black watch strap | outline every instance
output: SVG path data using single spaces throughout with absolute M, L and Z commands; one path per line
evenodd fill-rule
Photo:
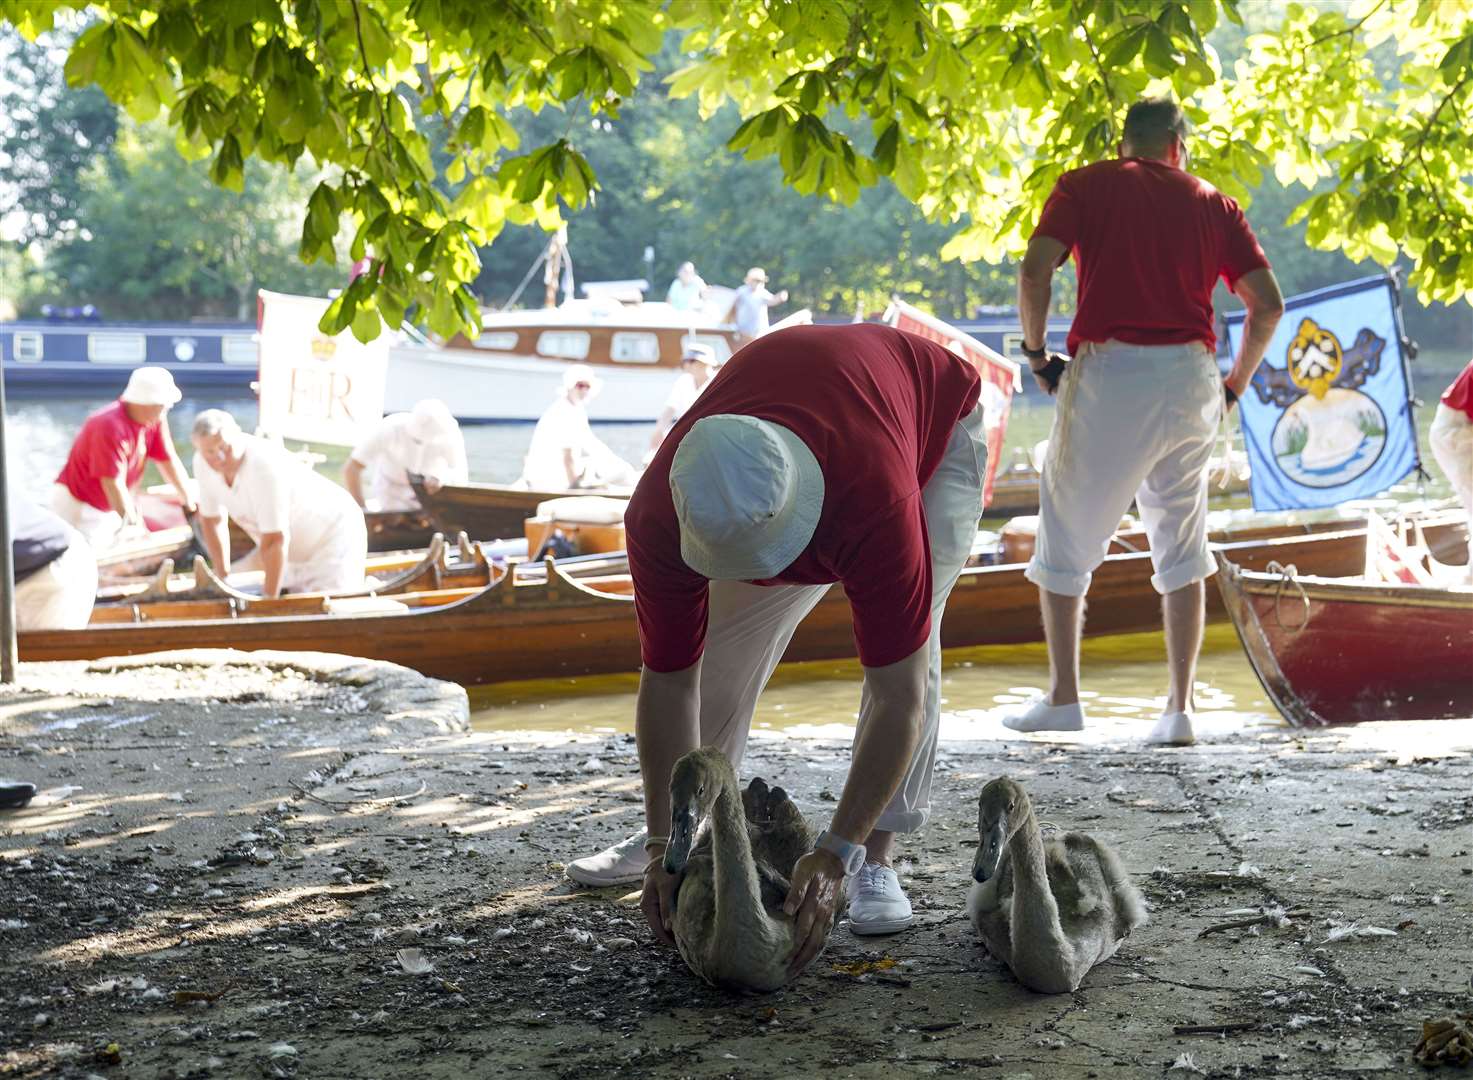
M 1021 345 L 1021 350 L 1024 356 L 1031 360 L 1037 360 L 1044 359 L 1047 355 L 1047 345 L 1045 341 L 1044 345 L 1036 349 L 1032 349 L 1024 344 Z

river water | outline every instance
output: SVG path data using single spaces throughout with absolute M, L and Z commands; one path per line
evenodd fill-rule
M 635 675 L 510 684 L 472 691 L 473 722 L 479 730 L 631 731 Z M 1158 713 L 1165 688 L 1164 649 L 1160 634 L 1086 640 L 1081 666 L 1092 730 L 1084 737 L 1127 738 L 1144 730 Z M 1011 706 L 1044 688 L 1048 663 L 1042 645 L 955 650 L 947 654 L 943 688 L 943 738 L 984 737 L 1002 731 L 997 718 Z M 754 730 L 847 738 L 857 711 L 860 669 L 853 661 L 789 665 L 780 669 L 759 704 Z M 81 420 L 100 403 L 93 398 L 10 399 L 8 425 L 12 485 L 44 500 Z M 1225 732 L 1283 723 L 1261 690 L 1230 627 L 1210 627 L 1199 670 L 1198 730 Z M 479 481 L 508 482 L 516 478 L 531 428 L 528 424 L 465 426 L 471 476 Z M 189 464 L 188 430 L 194 414 L 207 406 L 229 408 L 247 431 L 256 423 L 254 399 L 191 397 L 170 412 L 170 421 L 176 443 Z M 1053 405 L 1034 396 L 1016 400 L 1003 459 L 1047 436 Z M 653 427 L 648 424 L 594 424 L 597 434 L 625 459 L 639 461 Z M 317 447 L 328 457 L 323 470 L 336 476 L 345 451 Z M 1428 496 L 1446 495 L 1446 483 L 1435 469 Z M 1438 386 L 1418 386 L 1425 400 L 1434 400 Z M 1422 409 L 1419 416 L 1424 435 L 1432 409 Z

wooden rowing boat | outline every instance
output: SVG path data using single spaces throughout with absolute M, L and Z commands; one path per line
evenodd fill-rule
M 999 470 L 994 480 L 992 497 L 983 511 L 984 517 L 1004 517 L 1036 514 L 1038 510 L 1041 474 L 1021 453 L 1009 468 Z M 1220 460 L 1209 466 L 1209 493 L 1214 496 L 1238 495 L 1248 492 L 1249 479 L 1246 469 L 1236 462 L 1227 470 L 1224 478 Z
M 1225 605 L 1259 681 L 1282 714 L 1296 727 L 1387 720 L 1417 720 L 1473 717 L 1473 591 L 1468 588 L 1379 583 L 1327 575 L 1311 575 L 1280 569 L 1268 572 L 1239 565 L 1232 552 L 1220 551 L 1218 583 Z
M 185 647 L 300 649 L 338 652 L 401 663 L 429 675 L 474 684 L 638 670 L 639 652 L 628 573 L 575 577 L 551 564 L 540 581 L 504 576 L 484 587 L 440 589 L 391 596 L 326 597 L 318 595 L 242 602 L 230 597 L 175 603 L 133 604 L 81 630 L 28 632 L 20 635 L 20 655 L 25 660 L 88 659 Z M 945 648 L 1041 641 L 1037 591 L 1016 562 L 964 569 L 949 604 L 941 635 Z M 1353 574 L 1364 561 L 1365 531 L 1333 522 L 1298 526 L 1249 526 L 1225 535 L 1224 549 L 1238 565 L 1261 569 L 1274 560 L 1328 575 Z M 1095 635 L 1153 630 L 1159 627 L 1159 598 L 1151 587 L 1149 552 L 1137 551 L 1109 555 L 1095 574 L 1086 632 Z M 794 661 L 851 657 L 854 649 L 850 612 L 842 589 L 832 589 L 800 626 L 784 659 Z M 1467 539 L 1464 518 L 1427 521 L 1425 534 L 1437 550 L 1450 552 Z M 1219 599 L 1209 593 L 1212 618 L 1226 615 Z
M 627 496 L 628 492 L 616 493 L 595 490 L 569 491 L 532 491 L 505 485 L 478 483 L 443 486 L 431 494 L 416 476 L 410 479 L 416 495 L 434 527 L 450 535 L 463 532 L 476 539 L 499 539 L 524 536 L 525 520 L 534 517 L 539 503 L 572 495 L 611 494 L 615 497 Z

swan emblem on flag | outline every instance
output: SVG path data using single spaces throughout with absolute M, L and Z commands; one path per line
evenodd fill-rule
M 1312 487 L 1336 487 L 1367 471 L 1377 460 L 1386 441 L 1387 420 L 1379 404 L 1358 388 L 1379 371 L 1386 340 L 1363 327 L 1350 348 L 1344 350 L 1335 332 L 1305 317 L 1287 348 L 1284 368 L 1262 365 L 1251 383 L 1260 402 L 1284 410 L 1273 431 L 1272 446 L 1277 462 L 1292 479 Z

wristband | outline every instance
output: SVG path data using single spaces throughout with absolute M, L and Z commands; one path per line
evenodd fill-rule
M 1223 387 L 1225 396 L 1227 401 L 1230 405 L 1237 403 L 1239 399 L 1237 394 L 1224 379 Z
M 669 837 L 665 836 L 650 836 L 645 839 L 642 846 L 644 850 L 648 851 L 652 846 L 659 845 L 668 847 L 669 843 Z
M 1043 345 L 1036 349 L 1031 349 L 1025 344 L 1020 345 L 1023 356 L 1031 360 L 1035 360 L 1044 359 L 1047 355 L 1047 344 L 1046 341 Z

